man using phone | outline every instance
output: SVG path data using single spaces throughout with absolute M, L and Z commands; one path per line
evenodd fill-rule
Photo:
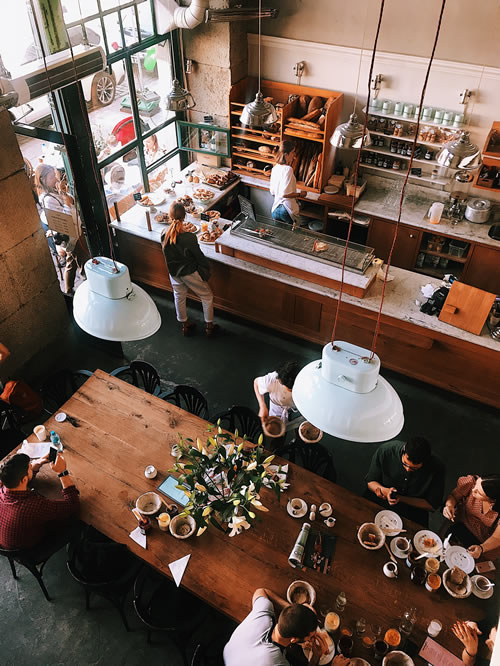
M 72 534 L 71 519 L 75 517 L 79 509 L 79 493 L 67 469 L 63 456 L 59 452 L 55 461 L 50 464 L 51 470 L 59 477 L 61 484 L 62 498 L 53 500 L 45 497 L 29 487 L 32 480 L 42 465 L 49 464 L 48 455 L 37 463 L 31 463 L 27 455 L 19 453 L 6 460 L 0 468 L 0 547 L 7 549 L 42 549 L 47 556 L 62 547 L 70 538 Z
M 405 443 L 398 441 L 382 444 L 374 454 L 366 478 L 368 492 L 365 496 L 381 505 L 394 511 L 400 515 L 427 526 L 429 513 L 439 507 L 442 501 L 444 486 L 444 467 L 440 460 L 431 453 L 430 443 L 422 437 L 413 437 Z

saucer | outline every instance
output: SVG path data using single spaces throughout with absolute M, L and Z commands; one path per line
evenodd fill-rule
M 472 586 L 472 593 L 477 597 L 481 599 L 488 599 L 492 596 L 494 592 L 494 588 L 492 587 L 485 591 L 480 590 L 476 585 L 476 580 L 481 576 L 477 575 L 471 576 Z
M 403 552 L 396 548 L 396 539 L 399 537 L 395 537 L 395 538 L 391 540 L 390 545 L 391 552 L 398 558 L 401 559 L 406 559 L 408 553 L 401 553 Z
M 400 532 L 403 528 L 403 522 L 400 516 L 396 512 L 389 510 L 382 510 L 376 514 L 374 521 L 376 525 L 382 529 L 386 533 L 394 534 Z
M 295 518 L 301 518 L 305 516 L 307 512 L 308 508 L 306 502 L 300 498 L 292 498 L 295 499 L 300 499 L 300 500 L 302 504 L 302 508 L 295 512 L 293 510 L 291 504 L 291 499 L 287 504 L 287 511 L 289 515 Z

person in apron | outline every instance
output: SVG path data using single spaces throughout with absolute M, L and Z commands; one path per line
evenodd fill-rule
M 263 425 L 270 416 L 276 416 L 286 424 L 289 422 L 291 413 L 297 411 L 292 398 L 292 388 L 296 377 L 300 369 L 299 364 L 295 361 L 287 361 L 276 370 L 254 379 L 254 389 L 257 400 L 259 404 L 259 410 L 258 414 Z M 264 396 L 267 392 L 269 395 L 269 408 L 267 407 Z
M 298 223 L 299 207 L 296 199 L 301 196 L 301 192 L 297 191 L 297 185 L 293 165 L 296 155 L 295 145 L 292 141 L 286 140 L 281 143 L 279 151 L 277 155 L 276 162 L 271 171 L 270 186 L 270 193 L 275 197 L 271 211 L 273 220 L 281 221 L 293 225 L 294 229 Z

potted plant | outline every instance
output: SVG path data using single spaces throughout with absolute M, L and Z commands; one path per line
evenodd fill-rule
M 198 437 L 195 444 L 192 439 L 184 439 L 179 435 L 179 448 L 183 456 L 176 461 L 171 471 L 179 474 L 177 487 L 190 498 L 183 513 L 194 518 L 197 528 L 197 536 L 201 535 L 211 524 L 225 532 L 229 528 L 229 536 L 233 536 L 250 527 L 256 516 L 255 511 L 269 511 L 260 501 L 260 491 L 263 485 L 275 491 L 279 501 L 281 490 L 288 486 L 283 479 L 273 479 L 273 472 L 268 469 L 275 456 L 267 456 L 262 447 L 262 434 L 256 447 L 246 441 L 246 435 L 237 445 L 238 431 L 233 434 L 223 432 L 219 426 L 208 426 L 209 436 L 204 444 Z

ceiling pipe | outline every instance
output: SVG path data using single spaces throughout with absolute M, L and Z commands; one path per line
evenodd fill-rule
M 189 7 L 180 7 L 176 0 L 154 0 L 157 28 L 159 34 L 167 33 L 176 28 L 191 29 L 197 26 L 205 20 L 205 12 L 209 4 L 208 0 L 191 0 Z

